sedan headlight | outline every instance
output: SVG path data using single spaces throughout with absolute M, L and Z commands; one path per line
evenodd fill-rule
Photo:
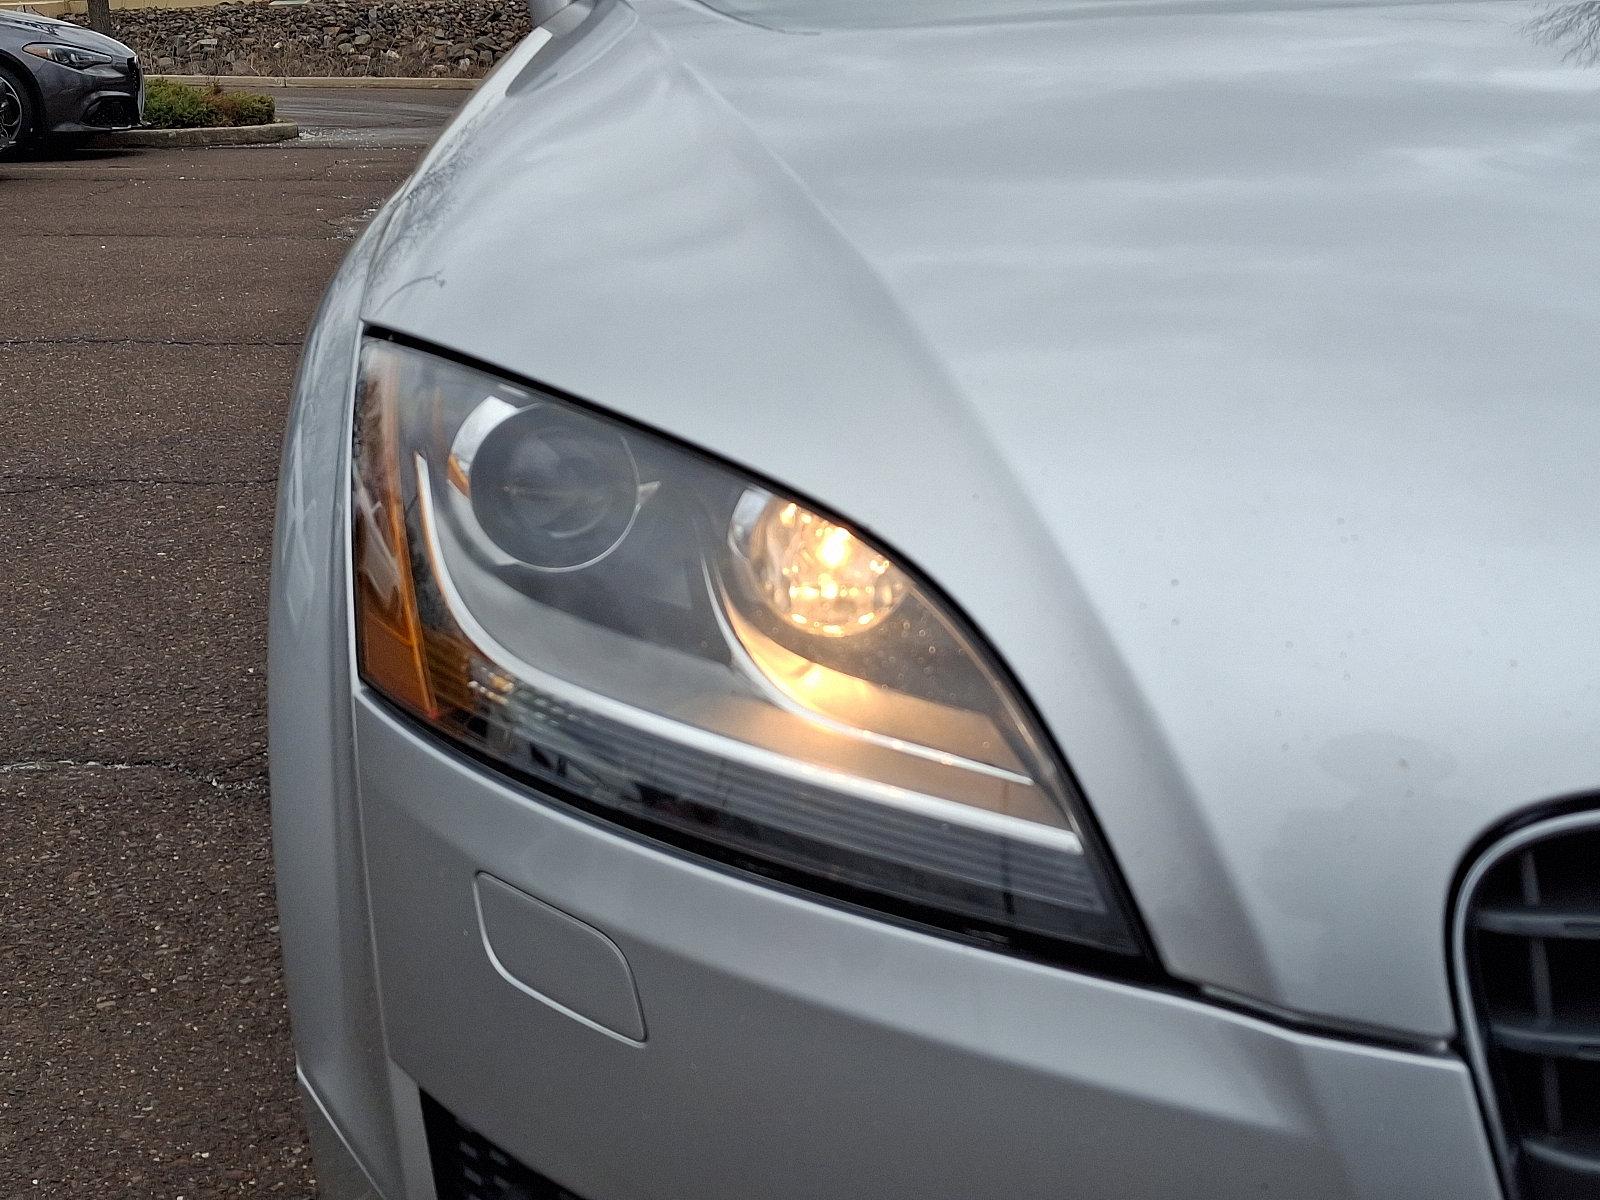
M 724 464 L 574 403 L 390 341 L 367 339 L 362 352 L 354 453 L 353 556 L 359 670 L 366 684 L 457 745 L 558 799 L 650 835 L 763 874 L 906 918 L 1035 950 L 1065 941 L 1126 955 L 1140 954 L 1141 941 L 1050 750 L 1023 703 L 959 615 L 909 568 L 846 524 Z
M 111 65 L 114 61 L 110 55 L 99 52 L 62 44 L 36 43 L 24 47 L 25 52 L 35 56 L 75 70 L 87 71 L 94 67 Z

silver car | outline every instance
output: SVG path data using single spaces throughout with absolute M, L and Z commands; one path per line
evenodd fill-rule
M 1312 3 L 1289 0 L 587 0 L 535 4 L 540 26 L 485 84 L 348 257 L 310 334 L 283 463 L 272 616 L 272 772 L 283 940 L 299 1063 L 326 1198 L 393 1200 L 1562 1200 L 1600 1196 L 1600 363 L 1598 5 Z

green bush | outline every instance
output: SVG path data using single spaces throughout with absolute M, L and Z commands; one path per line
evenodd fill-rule
M 188 128 L 212 125 L 212 113 L 201 92 L 194 87 L 162 80 L 150 80 L 147 85 L 144 118 L 147 123 L 157 128 Z
M 269 96 L 254 93 L 238 92 L 222 92 L 220 88 L 203 97 L 218 117 L 214 124 L 241 126 L 269 124 L 275 119 L 275 101 Z
M 190 128 L 208 126 L 244 126 L 270 124 L 275 119 L 275 102 L 270 96 L 244 92 L 225 92 L 218 85 L 205 89 L 163 80 L 152 80 L 147 84 L 145 122 L 155 128 Z

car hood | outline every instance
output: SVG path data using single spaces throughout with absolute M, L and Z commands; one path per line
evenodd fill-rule
M 395 205 L 368 291 L 367 318 L 578 394 L 754 467 L 856 519 L 939 581 L 996 643 L 1049 723 L 1089 796 L 1170 970 L 1213 988 L 1324 1020 L 1440 1038 L 1453 1029 L 1445 928 L 1453 881 L 1474 844 L 1517 812 L 1600 785 L 1600 350 L 1593 226 L 1600 204 L 1600 74 L 1590 68 L 1600 6 L 1548 11 L 1514 3 L 1341 6 L 1210 4 L 1041 5 L 1011 20 L 791 34 L 689 3 L 601 4 L 577 36 L 532 40 L 483 87 Z
M 133 57 L 134 53 L 129 47 L 109 37 L 67 22 L 30 13 L 6 10 L 0 12 L 0 38 L 18 39 L 22 42 L 49 41 L 97 51 L 123 58 Z

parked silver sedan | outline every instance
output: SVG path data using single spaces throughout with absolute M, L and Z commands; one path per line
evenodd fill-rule
M 585 0 L 535 7 L 543 24 L 489 79 L 347 259 L 310 334 L 283 463 L 272 616 L 272 770 L 283 939 L 298 1054 L 326 1197 L 394 1200 L 1060 1200 L 1544 1200 L 1600 1196 L 1600 285 L 1592 250 L 1600 204 L 1600 6 L 1275 0 Z

